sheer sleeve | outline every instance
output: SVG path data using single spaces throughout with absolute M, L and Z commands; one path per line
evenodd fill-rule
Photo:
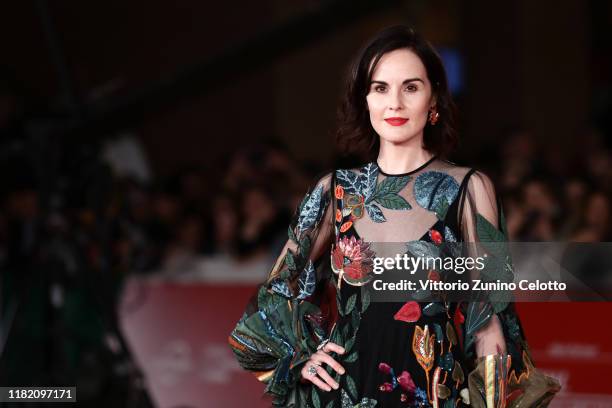
M 272 395 L 276 406 L 298 406 L 300 398 L 298 394 L 301 366 L 316 350 L 317 345 L 329 335 L 332 310 L 326 305 L 335 304 L 335 294 L 328 291 L 334 287 L 329 284 L 329 254 L 333 233 L 334 201 L 333 196 L 334 172 L 323 177 L 308 191 L 294 215 L 288 229 L 288 240 L 269 273 L 268 277 L 248 304 L 244 313 L 229 337 L 229 343 L 241 367 L 251 372 L 261 381 L 267 384 L 265 392 Z
M 511 291 L 479 291 L 467 305 L 463 329 L 466 356 L 474 358 L 474 369 L 469 376 L 470 403 L 475 407 L 545 407 L 561 388 L 557 380 L 544 374 L 535 368 L 512 297 Z M 514 282 L 513 266 L 507 244 L 508 238 L 503 211 L 493 184 L 488 176 L 478 171 L 469 171 L 466 189 L 462 192 L 459 219 L 464 246 L 468 256 L 485 258 L 483 270 L 472 272 L 470 277 L 485 282 Z

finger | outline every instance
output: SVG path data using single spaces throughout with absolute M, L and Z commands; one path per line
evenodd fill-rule
M 315 385 L 321 389 L 326 391 L 330 391 L 331 390 L 330 386 L 326 384 L 316 375 L 312 375 L 305 370 L 302 371 L 306 371 L 305 376 L 303 372 L 303 378 L 307 379 L 307 380 L 312 382 Z M 319 373 L 320 366 L 317 370 L 317 373 Z
M 334 389 L 338 389 L 339 385 L 327 372 L 326 370 L 321 367 L 318 367 L 317 372 L 320 377 L 329 385 Z
M 337 344 L 330 342 L 328 342 L 322 349 L 323 351 L 328 352 L 328 353 L 333 351 L 339 354 L 343 354 L 345 353 L 345 349 Z
M 341 374 L 344 374 L 345 371 L 343 367 L 330 356 L 324 352 L 320 351 L 311 356 L 311 360 L 321 363 L 325 363 L 330 366 L 336 371 Z

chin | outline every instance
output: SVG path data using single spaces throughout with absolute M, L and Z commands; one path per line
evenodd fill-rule
M 415 137 L 414 135 L 396 134 L 388 134 L 388 131 L 385 135 L 381 135 L 380 137 L 382 141 L 385 141 L 391 143 L 399 144 L 404 143 L 414 138 Z

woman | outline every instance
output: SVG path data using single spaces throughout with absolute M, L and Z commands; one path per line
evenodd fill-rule
M 381 32 L 366 45 L 352 66 L 340 115 L 339 139 L 348 153 L 366 153 L 366 164 L 350 169 L 340 169 L 323 176 L 304 199 L 289 229 L 289 240 L 265 282 L 230 336 L 229 342 L 242 367 L 255 372 L 279 406 L 310 407 L 365 407 L 546 406 L 559 387 L 556 381 L 539 373 L 533 366 L 514 306 L 499 292 L 486 299 L 451 302 L 442 294 L 434 301 L 374 301 L 372 286 L 374 257 L 387 253 L 396 243 L 404 243 L 404 253 L 440 254 L 446 244 L 467 243 L 461 253 L 475 256 L 486 253 L 493 262 L 495 246 L 485 245 L 484 241 L 505 241 L 505 224 L 491 181 L 484 173 L 455 165 L 444 159 L 456 143 L 451 99 L 442 62 L 431 46 L 410 28 L 396 25 Z M 480 277 L 509 279 L 505 260 L 501 263 L 489 262 Z M 432 270 L 424 271 L 428 280 L 453 280 L 453 275 Z

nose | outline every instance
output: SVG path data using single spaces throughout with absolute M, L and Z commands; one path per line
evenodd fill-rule
M 399 111 L 403 109 L 403 104 L 401 98 L 401 97 L 398 92 L 390 92 L 388 98 L 389 98 L 388 102 L 388 106 L 390 110 L 395 111 Z

